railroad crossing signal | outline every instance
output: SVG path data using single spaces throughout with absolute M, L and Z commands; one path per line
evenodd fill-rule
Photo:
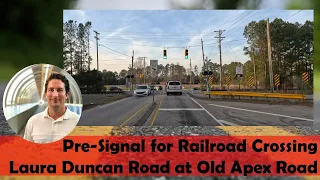
M 185 49 L 185 59 L 188 59 L 188 49 Z
M 254 84 L 254 81 L 252 76 L 250 76 L 249 79 L 249 85 L 251 88 Z
M 134 75 L 128 75 L 125 77 L 130 78 L 134 78 Z
M 231 81 L 230 76 L 226 76 L 226 83 L 229 87 Z
M 274 77 L 274 85 L 276 86 L 280 86 L 280 78 L 279 74 L 275 74 Z
M 201 73 L 203 74 L 201 75 L 206 75 L 204 76 L 210 75 L 210 76 L 214 73 L 211 71 L 205 71 Z
M 309 80 L 308 73 L 309 72 L 305 72 L 302 74 L 302 78 L 304 82 L 304 84 L 307 84 Z
M 163 59 L 167 59 L 167 50 L 163 50 Z

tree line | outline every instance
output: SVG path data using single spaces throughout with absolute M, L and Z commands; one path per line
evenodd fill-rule
M 95 89 L 99 90 L 105 85 L 123 85 L 127 83 L 126 75 L 135 75 L 133 80 L 134 84 L 166 82 L 170 80 L 178 80 L 184 83 L 189 83 L 191 78 L 193 84 L 204 83 L 205 77 L 200 73 L 206 70 L 213 71 L 213 84 L 220 85 L 220 64 L 212 62 L 212 59 L 205 60 L 205 66 L 200 67 L 196 66 L 192 67 L 191 71 L 178 63 L 174 64 L 159 64 L 155 75 L 151 70 L 150 66 L 144 67 L 144 61 L 142 57 L 138 57 L 134 62 L 132 70 L 130 63 L 127 70 L 123 69 L 119 73 L 106 70 L 105 69 L 99 72 L 90 68 L 92 58 L 89 54 L 89 48 L 91 21 L 84 24 L 71 20 L 64 23 L 64 37 L 63 46 L 64 68 L 75 77 L 76 81 L 82 86 L 87 87 L 91 82 L 91 88 L 97 84 Z M 309 85 L 312 86 L 313 68 L 313 31 L 314 27 L 313 22 L 307 21 L 303 24 L 287 22 L 281 19 L 275 19 L 270 25 L 271 52 L 272 56 L 273 73 L 279 75 L 281 83 L 280 88 L 283 89 L 299 88 L 302 84 L 302 72 L 309 72 Z M 267 34 L 266 28 L 267 24 L 266 20 L 251 21 L 244 29 L 243 35 L 247 40 L 248 47 L 243 47 L 244 54 L 247 55 L 249 60 L 244 63 L 238 62 L 232 62 L 228 64 L 224 64 L 222 68 L 222 84 L 226 85 L 226 76 L 231 76 L 231 84 L 237 84 L 238 80 L 236 76 L 236 66 L 243 66 L 243 76 L 241 79 L 241 85 L 249 86 L 249 78 L 254 76 L 254 64 L 258 87 L 264 89 L 270 88 Z M 95 79 L 99 78 L 99 82 Z

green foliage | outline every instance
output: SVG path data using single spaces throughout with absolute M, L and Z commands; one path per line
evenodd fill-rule
M 103 77 L 101 72 L 97 72 L 97 70 L 91 70 L 93 71 L 81 72 L 73 76 L 80 88 L 82 93 L 87 93 L 100 92 L 105 91 Z
M 0 65 L 1 69 L 7 69 L 6 72 L 0 70 L 0 80 L 7 80 L 13 76 L 18 71 L 29 65 L 40 63 L 46 63 L 55 65 L 62 68 L 63 67 L 62 50 L 62 26 L 61 21 L 63 18 L 63 9 L 68 9 L 74 6 L 75 0 L 65 0 L 47 1 L 41 0 L 43 1 L 10 1 L 10 3 L 1 4 L 2 23 L 6 25 L 0 29 L 0 41 L 2 45 L 0 49 L 0 54 L 1 60 Z

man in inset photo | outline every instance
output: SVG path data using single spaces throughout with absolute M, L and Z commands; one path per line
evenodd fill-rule
M 25 128 L 24 139 L 36 143 L 48 143 L 52 142 L 57 141 L 68 135 L 76 126 L 80 118 L 79 115 L 71 111 L 66 107 L 65 102 L 68 98 L 70 94 L 70 86 L 68 81 L 66 77 L 60 74 L 52 74 L 47 80 L 45 84 L 45 96 L 48 102 L 48 106 L 43 112 L 36 114 L 29 119 Z

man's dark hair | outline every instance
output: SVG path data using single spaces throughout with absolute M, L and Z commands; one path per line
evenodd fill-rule
M 51 74 L 49 78 L 47 80 L 45 86 L 45 92 L 47 92 L 48 84 L 51 80 L 55 79 L 60 80 L 64 83 L 66 92 L 67 94 L 70 90 L 70 87 L 68 79 L 64 76 L 60 74 Z

